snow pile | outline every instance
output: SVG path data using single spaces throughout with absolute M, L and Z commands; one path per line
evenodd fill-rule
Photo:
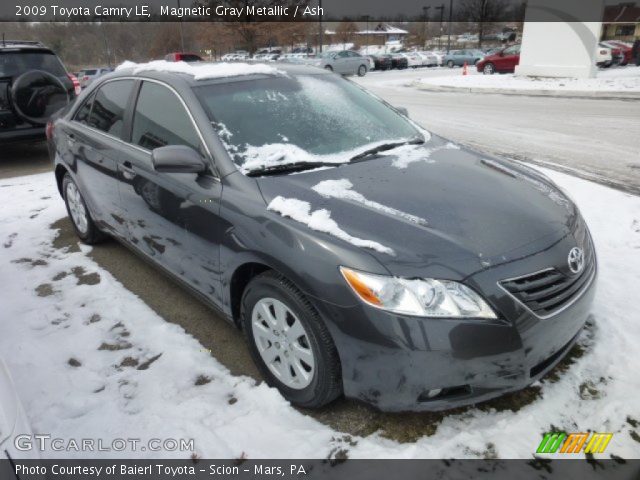
M 385 152 L 381 152 L 381 155 L 389 155 L 398 156 L 392 161 L 392 166 L 402 169 L 407 168 L 411 163 L 420 162 L 432 163 L 435 161 L 430 158 L 431 154 L 439 150 L 454 149 L 459 149 L 458 146 L 450 142 L 445 145 L 431 148 L 425 148 L 420 145 L 404 145 Z
M 640 68 L 621 68 L 616 70 L 598 72 L 595 78 L 586 79 L 535 77 L 523 77 L 512 74 L 496 75 L 463 75 L 432 77 L 424 77 L 418 80 L 414 85 L 437 86 L 463 88 L 478 88 L 520 90 L 540 90 L 587 92 L 640 92 Z
M 427 220 L 398 210 L 371 200 L 366 199 L 362 194 L 353 190 L 353 184 L 347 179 L 340 179 L 338 180 L 325 180 L 315 185 L 312 189 L 321 195 L 328 198 L 337 198 L 352 201 L 373 209 L 395 217 L 400 217 L 411 222 L 422 225 L 427 225 Z
M 269 65 L 257 63 L 239 63 L 235 62 L 207 63 L 203 62 L 189 63 L 181 61 L 177 62 L 170 62 L 163 60 L 158 60 L 145 63 L 138 63 L 126 61 L 117 67 L 116 71 L 128 69 L 133 69 L 133 73 L 136 74 L 147 71 L 151 71 L 177 73 L 181 73 L 193 76 L 195 81 L 216 78 L 258 74 L 277 75 L 286 75 L 285 72 Z
M 285 217 L 289 217 L 296 221 L 304 224 L 314 230 L 330 234 L 347 242 L 359 247 L 372 249 L 382 253 L 394 255 L 394 250 L 384 246 L 377 242 L 354 237 L 343 230 L 339 226 L 331 217 L 331 213 L 325 209 L 319 209 L 312 212 L 311 205 L 307 202 L 296 199 L 278 196 L 269 203 L 268 209 L 276 212 Z

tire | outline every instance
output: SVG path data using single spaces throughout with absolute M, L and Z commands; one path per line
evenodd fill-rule
M 474 66 L 478 64 L 480 60 L 481 59 L 475 59 L 474 62 Z
M 364 65 L 360 65 L 358 69 L 357 74 L 360 77 L 362 77 L 366 75 L 367 71 L 367 67 Z
M 483 74 L 487 75 L 491 75 L 495 73 L 496 72 L 495 67 L 492 63 L 488 62 L 490 63 L 486 63 L 483 68 Z
M 93 220 L 82 196 L 76 184 L 68 173 L 63 177 L 62 187 L 63 195 L 68 214 L 75 231 L 77 235 L 83 243 L 91 245 L 99 243 L 105 239 L 106 235 L 98 229 Z M 79 219 L 84 216 L 84 220 Z
M 328 65 L 327 65 L 323 68 L 329 71 L 333 72 L 333 70 L 332 66 Z
M 447 63 L 447 66 L 450 68 L 454 68 L 455 65 L 453 61 L 451 60 L 450 59 Z
M 268 385 L 277 388 L 286 399 L 297 406 L 309 408 L 319 408 L 329 403 L 342 394 L 341 372 L 338 354 L 329 332 L 315 309 L 299 290 L 286 278 L 272 271 L 267 271 L 254 278 L 244 291 L 241 303 L 241 321 L 244 334 L 252 357 Z M 277 321 L 275 313 L 284 309 L 288 310 L 279 317 L 287 319 L 282 322 Z M 270 357 L 275 358 L 268 366 L 265 359 Z M 305 351 L 304 357 L 294 353 Z M 295 333 L 287 335 L 287 331 Z

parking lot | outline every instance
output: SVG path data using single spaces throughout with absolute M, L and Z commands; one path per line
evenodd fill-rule
M 616 269 L 631 260 L 623 258 L 640 249 L 640 199 L 575 178 L 591 179 L 624 192 L 640 194 L 640 162 L 636 132 L 640 131 L 640 102 L 421 92 L 406 85 L 424 75 L 452 75 L 449 69 L 372 73 L 357 81 L 392 104 L 408 108 L 411 118 L 432 132 L 489 152 L 572 173 L 574 177 L 551 172 L 553 178 L 575 198 L 593 228 L 603 263 L 601 300 L 631 302 L 635 293 L 614 288 Z M 341 400 L 319 411 L 298 410 L 304 417 L 297 415 L 280 399 L 271 406 L 272 414 L 297 432 L 289 437 L 292 442 L 306 431 L 321 432 L 307 447 L 326 456 L 425 456 L 418 446 L 429 446 L 428 455 L 437 458 L 450 448 L 460 457 L 525 456 L 549 422 L 561 427 L 590 428 L 590 419 L 620 434 L 612 442 L 612 451 L 623 457 L 632 455 L 638 441 L 638 408 L 627 401 L 635 386 L 633 368 L 620 371 L 598 363 L 613 349 L 631 348 L 623 333 L 635 311 L 600 304 L 580 342 L 547 378 L 519 392 L 477 406 L 440 413 L 384 414 L 354 401 Z M 33 176 L 37 201 L 25 206 L 15 205 L 3 229 L 4 259 L 16 272 L 26 272 L 37 293 L 34 302 L 49 302 L 44 319 L 35 305 L 26 324 L 42 323 L 39 335 L 58 335 L 67 321 L 72 332 L 90 316 L 84 305 L 100 304 L 105 295 L 98 283 L 109 288 L 130 303 L 137 298 L 161 319 L 181 327 L 200 344 L 201 350 L 221 364 L 215 374 L 241 393 L 228 398 L 231 406 L 249 388 L 242 376 L 261 380 L 247 351 L 242 335 L 185 291 L 115 241 L 92 248 L 79 246 L 50 176 Z M 29 176 L 49 171 L 50 167 L 45 147 L 10 147 L 0 162 L 0 186 L 4 192 L 22 192 L 22 199 L 29 198 Z M 83 272 L 71 269 L 82 288 L 81 302 L 45 276 L 78 261 Z M 266 442 L 259 448 L 240 432 L 236 438 L 227 439 L 229 455 L 240 455 L 246 450 L 252 456 L 275 455 Z M 136 336 L 136 320 L 124 307 L 108 316 L 109 321 Z M 490 430 L 509 429 L 526 437 L 514 443 L 485 441 Z M 58 422 L 44 418 L 52 411 L 38 410 L 38 401 L 27 402 L 38 414 L 35 420 L 37 427 L 61 428 Z M 638 285 L 638 269 L 627 268 L 624 285 Z M 114 374 L 95 370 L 93 379 L 97 389 Z M 235 414 L 226 420 L 216 417 L 227 428 L 243 425 Z M 32 216 L 24 232 L 11 230 L 19 219 Z M 26 236 L 20 251 L 35 250 L 26 261 L 13 247 Z M 615 205 L 619 215 L 610 225 L 606 205 Z M 82 355 L 73 349 L 60 353 L 60 359 Z M 145 381 L 131 374 L 123 380 L 129 385 Z M 136 403 L 134 414 L 151 407 Z M 203 447 L 203 453 L 216 452 L 215 447 Z M 473 433 L 480 427 L 486 428 L 483 436 Z M 145 346 L 139 346 L 141 359 L 146 353 Z M 604 340 L 610 333 L 613 338 L 608 345 Z M 165 361 L 173 353 L 163 350 Z M 567 407 L 582 399 L 575 409 Z M 123 384 L 114 389 L 122 394 Z

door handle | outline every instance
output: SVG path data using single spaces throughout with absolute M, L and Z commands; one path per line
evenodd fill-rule
M 124 161 L 120 166 L 120 170 L 122 171 L 123 175 L 124 178 L 129 180 L 133 179 L 136 175 L 131 162 L 129 161 Z

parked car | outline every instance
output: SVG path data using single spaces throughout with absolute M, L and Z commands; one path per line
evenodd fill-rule
M 194 53 L 180 52 L 173 52 L 165 55 L 164 59 L 167 61 L 176 62 L 182 61 L 187 62 L 201 62 L 205 60 L 199 55 Z
M 454 50 L 445 56 L 442 63 L 452 69 L 455 66 L 463 66 L 465 63 L 470 66 L 474 65 L 484 57 L 484 53 L 480 50 L 468 49 L 463 50 Z
M 374 70 L 388 70 L 392 68 L 392 59 L 390 55 L 382 54 L 380 55 L 371 55 L 374 62 Z
M 78 80 L 80 84 L 81 88 L 86 88 L 94 79 L 106 74 L 111 73 L 113 69 L 105 67 L 101 67 L 99 68 L 93 68 L 85 69 L 79 72 Z
M 415 52 L 402 52 L 398 54 L 401 55 L 407 59 L 407 63 L 408 67 L 413 68 L 421 67 L 423 64 L 423 60 L 421 56 Z
M 81 91 L 80 85 L 76 77 L 68 73 L 60 60 L 53 51 L 38 42 L 4 40 L 0 44 L 0 144 L 19 142 L 26 142 L 45 139 L 45 124 L 51 115 L 71 102 Z
M 600 45 L 611 48 L 614 56 L 614 63 L 617 63 L 622 66 L 626 66 L 627 64 L 631 63 L 632 59 L 632 46 L 623 42 L 612 40 L 600 42 Z
M 624 55 L 620 47 L 615 45 L 611 45 L 606 42 L 599 42 L 598 47 L 611 50 L 612 61 L 611 65 L 622 65 L 624 61 Z
M 369 62 L 367 57 L 363 56 L 356 52 L 348 50 L 334 51 L 325 52 L 315 59 L 310 61 L 311 64 L 344 75 L 352 75 L 365 76 L 369 69 Z
M 399 69 L 404 69 L 408 68 L 408 59 L 402 55 L 397 53 L 392 53 L 394 54 L 390 54 L 392 68 Z
M 600 68 L 609 68 L 613 63 L 614 59 L 613 52 L 611 48 L 605 46 L 597 45 L 596 48 L 596 66 Z
M 499 51 L 499 52 L 485 57 L 478 62 L 476 64 L 477 71 L 485 74 L 504 73 L 513 73 L 520 60 L 520 45 L 513 45 Z
M 55 118 L 49 130 L 56 181 L 79 239 L 93 245 L 108 235 L 120 240 L 175 278 L 244 332 L 252 356 L 265 380 L 296 406 L 321 407 L 343 394 L 388 410 L 433 410 L 480 402 L 524 387 L 546 375 L 573 347 L 590 313 L 595 288 L 596 256 L 587 226 L 573 202 L 543 174 L 522 165 L 454 145 L 435 135 L 427 135 L 403 114 L 350 81 L 321 69 L 283 64 L 271 75 L 248 67 L 233 77 L 206 64 L 202 76 L 158 69 L 157 65 L 123 69 L 92 84 L 72 107 Z
M 433 67 L 438 66 L 441 59 L 435 54 L 431 52 L 416 52 L 420 57 L 422 62 L 422 66 Z

